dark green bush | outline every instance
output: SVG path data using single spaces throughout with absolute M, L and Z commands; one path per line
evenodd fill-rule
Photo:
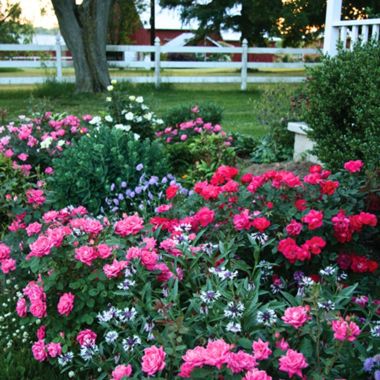
M 361 159 L 365 162 L 367 169 L 373 170 L 379 167 L 380 156 L 379 152 L 380 140 L 380 108 L 379 104 L 380 86 L 380 43 L 370 43 L 363 46 L 359 45 L 355 46 L 353 51 L 340 51 L 336 57 L 324 57 L 322 65 L 310 71 L 310 78 L 307 82 L 306 91 L 309 98 L 309 104 L 306 114 L 306 120 L 312 129 L 308 136 L 316 142 L 315 153 L 330 169 L 340 169 L 345 161 Z
M 202 118 L 205 123 L 220 124 L 222 120 L 223 113 L 223 109 L 219 106 L 213 103 L 205 103 L 196 105 L 194 104 L 185 105 L 181 105 L 171 109 L 164 117 L 164 121 L 165 125 L 170 126 L 174 126 L 179 123 L 191 120 L 198 118 Z
M 113 129 L 103 126 L 89 135 L 85 136 L 65 151 L 60 159 L 54 160 L 54 174 L 48 179 L 49 199 L 58 207 L 64 207 L 71 204 L 84 206 L 94 213 L 98 213 L 102 205 L 102 201 L 110 195 L 110 187 L 113 182 L 117 184 L 121 181 L 127 181 L 129 187 L 138 185 L 139 176 L 136 171 L 136 165 L 143 164 L 145 175 L 163 176 L 168 173 L 169 167 L 167 156 L 160 143 L 156 142 L 151 142 L 147 139 L 142 141 L 135 139 L 133 133 L 126 133 L 121 130 Z
M 294 107 L 294 100 L 298 95 L 301 90 L 301 86 L 277 85 L 266 88 L 262 96 L 253 103 L 254 110 L 260 124 L 266 127 L 267 131 L 266 135 L 259 141 L 257 148 L 253 151 L 252 158 L 253 162 L 264 163 L 280 161 L 284 161 L 292 159 L 294 142 L 294 134 L 287 130 L 287 125 L 289 121 L 296 120 L 300 117 L 298 114 L 298 107 Z

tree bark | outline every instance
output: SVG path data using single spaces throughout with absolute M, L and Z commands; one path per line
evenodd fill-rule
M 76 5 L 75 0 L 51 0 L 57 17 L 61 33 L 72 55 L 75 72 L 76 90 L 79 92 L 103 92 L 109 84 L 110 80 L 106 55 L 107 29 L 110 10 L 113 0 L 83 0 L 82 5 Z

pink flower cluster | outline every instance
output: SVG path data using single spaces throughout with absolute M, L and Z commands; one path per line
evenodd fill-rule
M 116 223 L 114 227 L 115 233 L 120 236 L 125 237 L 129 235 L 135 235 L 139 233 L 144 227 L 144 223 L 143 219 L 136 214 L 130 216 L 124 215 L 123 219 L 117 222 Z
M 361 332 L 358 326 L 355 322 L 350 321 L 348 317 L 344 320 L 345 319 L 341 318 L 337 320 L 332 321 L 332 329 L 334 332 L 334 338 L 337 340 L 343 341 L 347 341 L 351 342 L 356 340 L 357 337 L 360 333 Z
M 206 347 L 197 346 L 193 349 L 187 350 L 185 354 L 182 358 L 184 362 L 181 366 L 179 376 L 183 378 L 190 378 L 194 368 L 201 368 L 204 366 L 209 366 L 221 369 L 224 365 L 234 374 L 246 372 L 245 379 L 264 379 L 271 380 L 271 377 L 267 375 L 265 371 L 261 371 L 256 368 L 258 365 L 257 361 L 266 360 L 272 353 L 268 342 L 264 342 L 260 339 L 252 344 L 253 353 L 249 354 L 240 349 L 237 353 L 233 352 L 234 345 L 226 343 L 222 338 L 214 341 L 209 341 Z
M 29 302 L 29 312 L 35 317 L 40 319 L 47 316 L 47 312 L 46 311 L 47 307 L 46 302 L 46 295 L 43 288 L 42 280 L 39 280 L 38 283 L 34 281 L 29 282 L 23 290 L 23 294 L 28 298 Z M 23 297 L 18 300 L 16 307 L 16 311 L 19 317 L 26 317 L 28 309 L 28 304 L 26 299 Z
M 72 293 L 68 292 L 70 293 L 64 293 L 60 298 L 57 307 L 58 313 L 61 315 L 69 316 L 74 306 L 74 301 L 75 297 Z
M 144 349 L 144 354 L 142 358 L 142 371 L 148 375 L 148 376 L 152 376 L 164 369 L 166 365 L 165 360 L 166 354 L 163 347 L 152 346 Z
M 10 272 L 15 270 L 16 268 L 16 261 L 10 257 L 11 249 L 5 244 L 1 242 L 0 243 L 0 258 L 1 270 L 4 274 L 8 274 Z
M 48 357 L 55 358 L 61 355 L 62 353 L 62 348 L 60 343 L 50 342 L 52 343 L 45 344 L 43 337 L 33 344 L 32 348 L 32 352 L 34 357 L 37 361 L 41 362 L 45 361 Z
M 279 360 L 279 365 L 280 363 L 279 369 L 284 372 L 287 372 L 289 377 L 292 378 L 292 376 L 296 375 L 303 379 L 302 369 L 309 367 L 303 354 L 291 349 L 288 349 L 285 355 L 281 356 Z
M 296 307 L 290 307 L 286 309 L 284 315 L 282 319 L 285 323 L 290 325 L 297 329 L 298 329 L 304 325 L 309 319 L 309 314 L 308 316 L 309 308 L 309 307 L 298 306 Z
M 227 146 L 231 145 L 232 140 L 233 140 L 231 136 L 227 136 L 226 132 L 222 130 L 222 128 L 219 124 L 213 125 L 210 123 L 205 123 L 203 119 L 198 117 L 193 120 L 191 120 L 180 123 L 173 127 L 168 127 L 161 131 L 156 132 L 156 136 L 163 139 L 167 143 L 185 142 L 188 138 L 202 134 L 218 134 L 226 139 L 225 143 Z
M 45 203 L 46 198 L 44 195 L 44 194 L 43 190 L 39 189 L 30 189 L 26 191 L 27 202 L 30 204 L 34 205 L 39 206 Z
M 126 377 L 130 377 L 132 373 L 132 369 L 131 365 L 118 365 L 112 372 L 112 376 L 111 380 L 121 380 Z
M 324 239 L 318 236 L 315 236 L 310 239 L 305 241 L 300 247 L 294 239 L 289 237 L 281 240 L 278 245 L 278 251 L 283 254 L 284 257 L 288 259 L 290 263 L 294 263 L 298 260 L 301 261 L 310 260 L 313 255 L 319 255 L 322 251 L 322 249 L 327 245 Z

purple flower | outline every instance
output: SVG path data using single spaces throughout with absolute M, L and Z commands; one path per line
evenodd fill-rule
M 374 374 L 374 379 L 376 380 L 380 380 L 380 370 L 376 370 Z
M 134 193 L 136 192 L 132 191 L 130 193 L 130 198 L 134 198 L 136 194 Z
M 152 176 L 149 180 L 149 184 L 152 185 L 156 185 L 158 182 L 158 177 L 156 176 Z
M 136 168 L 137 171 L 141 171 L 144 167 L 145 166 L 141 163 L 137 165 Z
M 138 194 L 140 194 L 142 191 L 143 190 L 141 186 L 137 186 L 135 189 L 135 193 Z
M 161 181 L 162 184 L 166 184 L 168 181 L 169 180 L 165 177 L 163 177 Z
M 116 197 L 114 200 L 113 198 L 113 202 L 117 207 L 119 205 L 119 201 Z
M 115 185 L 113 182 L 110 187 L 110 190 L 113 191 L 114 191 L 115 187 Z
M 121 181 L 121 188 L 126 188 L 127 186 L 127 182 L 123 181 L 122 183 Z
M 374 365 L 374 359 L 372 358 L 368 358 L 364 361 L 363 366 L 363 370 L 366 372 L 371 372 L 372 369 Z
M 296 271 L 293 276 L 295 281 L 298 283 L 301 282 L 304 276 L 304 273 L 301 271 Z
M 124 200 L 124 195 L 120 193 L 118 194 L 118 198 L 120 201 Z

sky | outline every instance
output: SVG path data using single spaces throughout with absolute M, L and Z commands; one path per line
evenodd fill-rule
M 50 0 L 11 0 L 14 2 L 19 1 L 22 8 L 24 18 L 32 22 L 35 27 L 56 28 L 58 25 Z M 178 12 L 171 10 L 163 9 L 157 5 L 158 1 L 156 0 L 156 28 L 166 28 L 168 27 L 174 29 L 181 28 L 182 24 Z M 148 9 L 140 16 L 144 24 L 149 27 L 149 11 Z M 41 9 L 43 6 L 45 10 L 45 15 L 41 15 Z

